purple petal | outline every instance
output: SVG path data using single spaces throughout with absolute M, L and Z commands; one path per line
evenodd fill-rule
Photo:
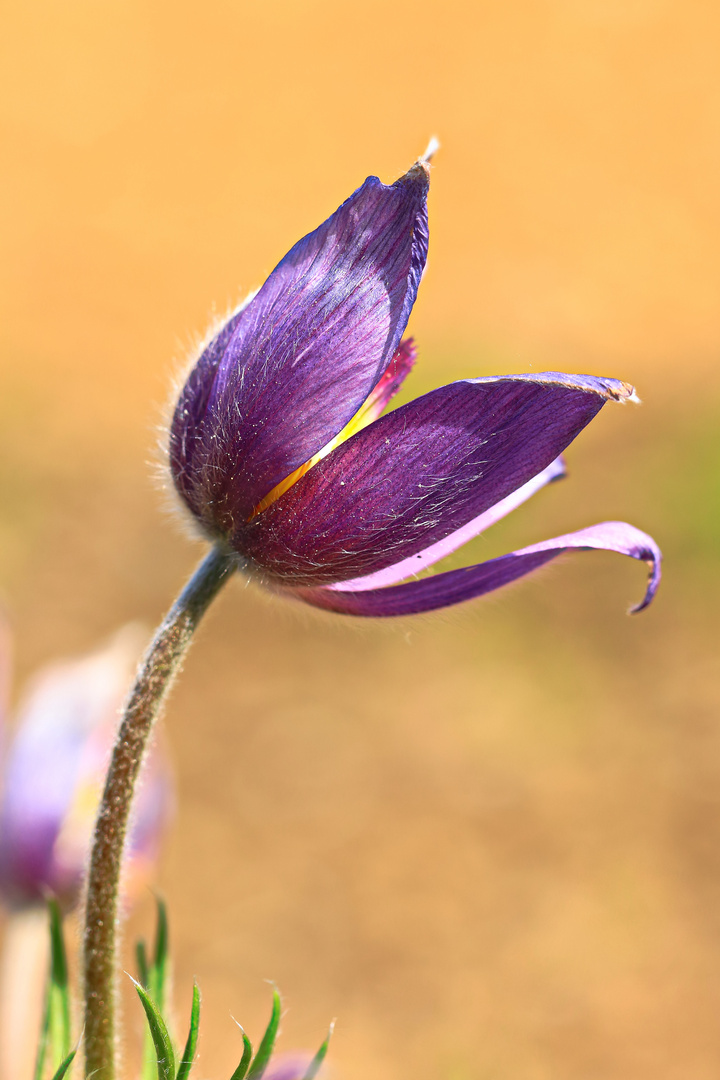
M 313 1059 L 313 1054 L 288 1052 L 287 1053 L 275 1055 L 271 1060 L 264 1075 L 264 1080 L 303 1080 Z
M 497 589 L 529 573 L 571 549 L 589 550 L 596 549 L 615 551 L 645 562 L 650 568 L 650 577 L 644 598 L 631 612 L 638 612 L 646 608 L 655 595 L 661 577 L 661 552 L 651 537 L 630 525 L 622 522 L 606 522 L 540 543 L 480 564 L 388 588 L 354 592 L 339 591 L 331 588 L 309 588 L 287 589 L 287 593 L 315 606 L 338 613 L 360 616 L 399 616 L 429 611 L 466 601 Z
M 417 356 L 417 352 L 413 338 L 409 338 L 400 342 L 399 346 L 382 377 L 366 401 L 363 407 L 368 422 L 379 417 L 392 399 L 396 395 L 415 364 Z
M 563 457 L 559 457 L 544 470 L 513 493 L 448 536 L 415 555 L 373 574 L 327 586 L 338 591 L 354 591 L 388 586 L 415 575 L 449 555 L 476 537 L 510 513 L 548 484 L 564 477 L 566 473 Z
M 77 899 L 87 859 L 96 808 L 118 722 L 119 708 L 126 693 L 139 650 L 137 627 L 120 631 L 108 648 L 86 657 L 49 666 L 36 677 L 20 709 L 15 735 L 5 762 L 4 788 L 0 813 L 0 886 L 6 898 L 17 904 L 42 901 L 47 888 L 70 904 Z M 133 876 L 136 856 L 145 862 L 167 813 L 169 795 L 167 767 L 153 749 L 144 774 L 130 836 L 127 866 Z
M 434 545 L 499 503 L 547 468 L 609 399 L 623 400 L 633 395 L 632 387 L 614 380 L 550 373 L 459 381 L 432 392 L 384 416 L 333 450 L 266 510 L 232 537 L 232 544 L 277 579 L 296 585 L 322 585 L 375 573 Z
M 427 253 L 427 164 L 419 163 L 390 187 L 371 177 L 320 227 L 300 240 L 281 261 L 253 299 L 234 318 L 231 335 L 223 331 L 200 360 L 179 400 L 171 430 L 171 466 L 179 491 L 212 532 L 226 533 L 240 519 L 246 520 L 267 493 L 329 442 L 356 413 L 385 371 L 398 346 L 414 302 Z
M 250 297 L 245 303 L 241 304 L 204 348 L 181 390 L 174 414 L 170 436 L 170 459 L 173 478 L 177 489 L 194 513 L 200 514 L 205 501 L 202 488 L 198 483 L 197 469 L 202 469 L 204 461 L 202 437 L 202 431 L 209 405 L 218 368 Z

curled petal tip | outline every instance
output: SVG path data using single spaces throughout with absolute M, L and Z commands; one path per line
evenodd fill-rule
M 629 609 L 628 614 L 633 615 L 640 613 L 648 607 L 654 598 L 661 578 L 661 566 L 662 556 L 656 545 L 638 556 L 649 569 L 648 583 L 644 597 L 640 602 Z
M 436 136 L 432 136 L 429 141 L 425 150 L 418 160 L 422 163 L 429 164 L 434 156 L 440 148 L 441 144 Z
M 392 617 L 430 611 L 479 597 L 507 585 L 536 570 L 569 550 L 605 550 L 617 552 L 645 562 L 652 570 L 644 599 L 633 611 L 640 611 L 651 602 L 660 582 L 661 570 L 661 553 L 653 538 L 624 522 L 605 522 L 572 533 L 553 538 L 483 563 L 385 587 L 367 589 L 367 578 L 363 589 L 345 592 L 325 587 L 288 590 L 301 600 L 324 609 L 352 616 Z
M 564 456 L 560 455 L 547 469 L 549 483 L 553 483 L 559 480 L 566 479 L 568 475 L 567 463 Z

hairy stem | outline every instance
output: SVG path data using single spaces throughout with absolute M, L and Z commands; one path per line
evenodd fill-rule
M 209 605 L 238 565 L 236 557 L 216 547 L 203 560 L 159 628 L 141 664 L 127 703 L 114 748 L 96 824 L 88 878 L 84 931 L 85 1075 L 96 1080 L 115 1080 L 116 937 L 118 917 L 118 894 L 125 839 L 134 788 L 153 725 L 198 624 Z

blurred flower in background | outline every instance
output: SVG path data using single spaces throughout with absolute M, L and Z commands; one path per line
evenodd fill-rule
M 273 1057 L 264 1076 L 264 1080 L 303 1080 L 313 1059 L 313 1054 L 288 1051 Z M 326 1075 L 326 1064 L 323 1068 L 323 1075 Z
M 2 793 L 0 804 L 0 897 L 11 912 L 5 927 L 0 975 L 0 1076 L 6 1080 L 21 1080 L 32 1075 L 48 956 L 45 896 L 52 892 L 67 911 L 79 902 L 96 812 L 123 702 L 146 636 L 134 623 L 123 627 L 102 649 L 80 658 L 52 663 L 36 674 L 19 705 L 11 734 L 3 724 Z M 173 809 L 173 791 L 169 765 L 161 743 L 157 743 L 145 763 L 136 802 L 123 880 L 125 903 L 131 903 L 151 877 L 162 835 Z M 0 625 L 0 708 L 6 713 L 10 663 L 10 635 L 5 625 Z
M 0 805 L 0 894 L 12 908 L 42 903 L 47 892 L 53 893 L 67 909 L 79 899 L 96 811 L 123 702 L 145 637 L 137 626 L 129 625 L 120 630 L 106 647 L 87 656 L 50 665 L 36 675 L 18 709 L 15 731 L 4 756 L 2 801 Z M 145 764 L 130 834 L 125 877 L 125 895 L 129 900 L 150 876 L 172 801 L 170 771 L 161 747 L 154 748 Z

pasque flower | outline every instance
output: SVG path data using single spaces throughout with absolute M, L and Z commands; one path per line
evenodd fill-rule
M 304 1080 L 313 1058 L 312 1054 L 307 1054 L 288 1052 L 273 1057 L 264 1076 L 264 1080 Z
M 316 606 L 347 614 L 385 616 L 425 611 L 479 596 L 531 572 L 569 549 L 604 548 L 647 562 L 651 577 L 640 610 L 650 602 L 660 579 L 660 552 L 653 539 L 625 522 L 604 522 L 470 567 L 418 578 L 417 574 L 472 538 L 564 471 L 560 454 L 608 401 L 634 400 L 633 387 L 614 379 L 552 372 L 458 380 L 381 416 L 415 362 L 414 344 L 403 336 L 426 262 L 429 165 L 423 158 L 391 186 L 371 177 L 321 225 L 294 245 L 255 295 L 229 318 L 203 350 L 181 392 L 171 425 L 170 462 L 175 487 L 207 536 L 235 552 L 270 585 Z
M 140 643 L 136 627 L 126 627 L 106 646 L 90 655 L 49 665 L 36 675 L 18 709 L 16 728 L 3 762 L 3 788 L 0 806 L 0 894 L 13 908 L 43 903 L 48 890 L 70 907 L 78 899 L 89 851 L 90 839 L 107 763 L 117 728 L 120 709 L 137 660 Z M 125 879 L 126 895 L 133 894 L 147 879 L 156 855 L 163 826 L 169 814 L 172 797 L 170 775 L 163 754 L 155 748 L 147 761 L 130 837 Z

